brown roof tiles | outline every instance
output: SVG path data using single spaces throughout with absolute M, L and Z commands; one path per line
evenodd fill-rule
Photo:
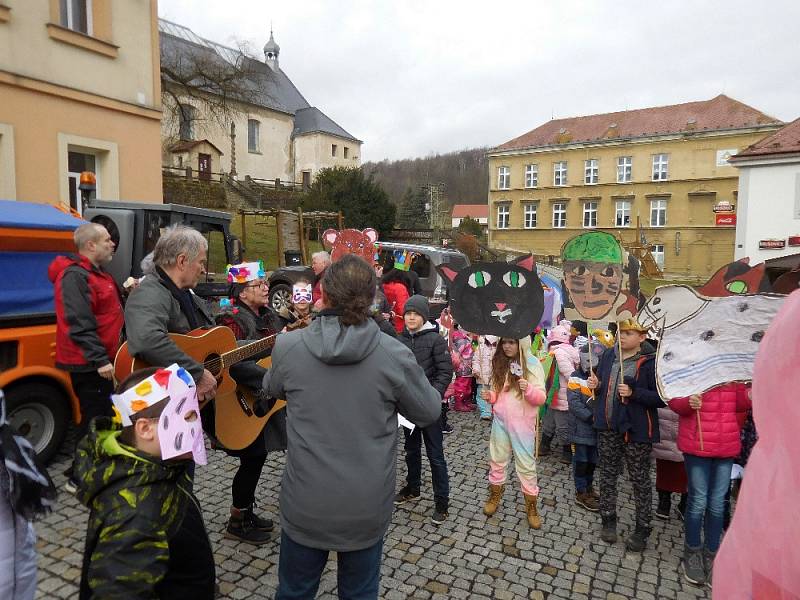
M 779 120 L 725 95 L 720 95 L 710 100 L 586 116 L 552 120 L 523 135 L 513 139 L 497 147 L 497 151 L 624 138 L 633 138 L 693 131 L 705 131 L 744 128 L 770 124 L 781 124 Z
M 800 153 L 800 117 L 794 121 L 788 124 L 776 132 L 762 139 L 731 158 L 735 163 L 736 159 L 771 155 Z

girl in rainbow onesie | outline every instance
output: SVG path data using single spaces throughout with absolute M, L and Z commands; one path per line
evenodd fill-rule
M 492 404 L 494 417 L 489 442 L 489 497 L 484 507 L 484 515 L 491 516 L 496 512 L 502 496 L 506 480 L 506 469 L 513 450 L 515 470 L 522 486 L 529 526 L 534 529 L 541 528 L 541 519 L 536 508 L 539 491 L 537 480 L 535 448 L 536 444 L 538 407 L 544 403 L 546 396 L 543 370 L 540 363 L 532 354 L 530 337 L 519 340 L 502 338 L 492 360 L 492 375 L 489 390 L 483 389 L 483 398 Z

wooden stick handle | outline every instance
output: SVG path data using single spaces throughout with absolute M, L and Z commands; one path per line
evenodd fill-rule
M 698 410 L 696 411 L 697 427 L 699 438 L 700 450 L 704 452 L 704 446 L 702 429 L 701 424 L 700 411 Z

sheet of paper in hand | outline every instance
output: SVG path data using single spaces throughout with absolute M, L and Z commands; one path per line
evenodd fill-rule
M 620 320 L 634 316 L 639 309 L 639 260 L 624 250 L 619 241 L 611 234 L 599 231 L 589 231 L 574 237 L 563 244 L 561 252 L 563 271 L 563 299 L 566 318 L 571 319 L 581 318 L 591 321 L 603 319 Z
M 333 229 L 328 229 L 323 232 L 322 238 L 324 246 L 330 251 L 332 262 L 336 262 L 346 254 L 355 254 L 363 258 L 371 265 L 374 263 L 375 251 L 375 245 L 378 238 L 378 232 L 370 227 L 362 231 L 354 229 L 345 229 L 341 231 Z
M 656 371 L 659 393 L 666 399 L 698 394 L 726 382 L 752 380 L 754 359 L 764 334 L 786 298 L 776 294 L 746 294 L 717 297 L 704 296 L 691 287 L 680 285 L 658 287 L 637 317 L 642 325 L 656 328 L 660 339 L 657 356 Z
M 446 265 L 437 265 L 437 270 L 448 282 L 451 312 L 455 320 L 464 330 L 477 334 L 519 339 L 531 334 L 541 319 L 544 307 L 544 292 L 531 255 L 526 255 L 511 262 L 475 263 L 457 272 Z

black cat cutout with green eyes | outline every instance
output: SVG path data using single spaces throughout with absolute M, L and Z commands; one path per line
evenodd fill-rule
M 481 335 L 493 335 L 515 339 L 520 339 L 530 334 L 540 322 L 544 308 L 544 292 L 531 255 L 526 255 L 511 262 L 475 263 L 457 272 L 443 264 L 436 268 L 448 282 L 451 314 L 464 330 Z

